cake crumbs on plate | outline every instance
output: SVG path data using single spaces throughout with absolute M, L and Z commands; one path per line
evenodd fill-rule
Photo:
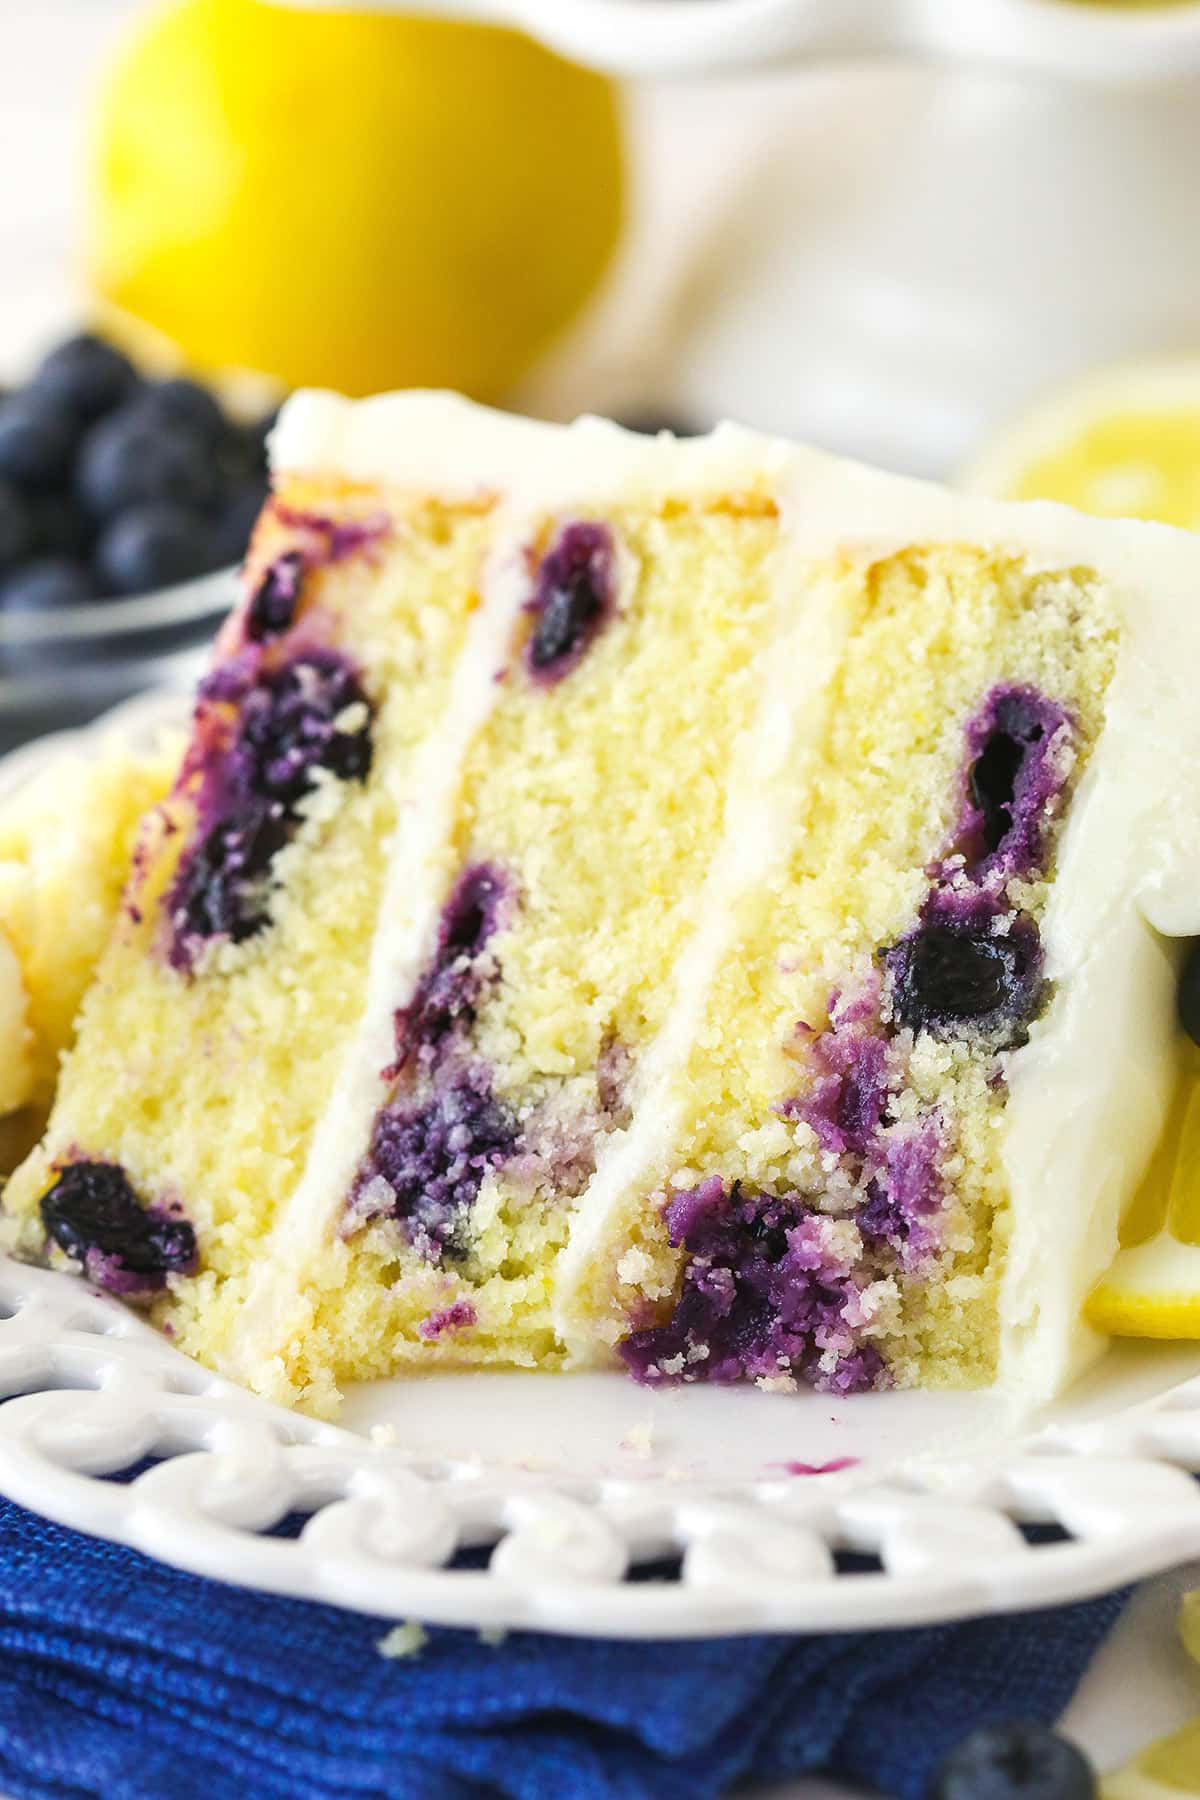
M 416 1658 L 429 1640 L 429 1634 L 418 1620 L 409 1620 L 395 1626 L 377 1641 L 376 1648 L 380 1655 L 388 1659 Z
M 648 1417 L 631 1427 L 627 1434 L 620 1442 L 619 1446 L 623 1451 L 642 1459 L 649 1459 L 652 1455 L 655 1426 L 653 1419 Z

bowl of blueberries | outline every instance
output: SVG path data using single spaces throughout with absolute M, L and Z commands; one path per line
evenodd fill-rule
M 249 421 L 233 417 L 210 389 L 191 379 L 147 379 L 118 347 L 85 332 L 51 348 L 25 384 L 0 394 L 0 752 L 44 730 L 81 724 L 146 686 L 189 683 L 218 622 L 236 598 L 236 570 L 267 492 L 266 438 L 275 414 Z

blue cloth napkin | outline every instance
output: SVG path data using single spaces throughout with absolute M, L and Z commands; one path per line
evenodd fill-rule
M 807 1639 L 753 1638 L 678 1644 L 575 1641 L 518 1633 L 492 1648 L 467 1631 L 434 1630 L 417 1657 L 389 1661 L 377 1649 L 388 1623 L 312 1603 L 260 1596 L 169 1570 L 133 1553 L 57 1527 L 0 1501 L 0 1793 L 39 1800 L 257 1800 L 262 1795 L 304 1800 L 363 1795 L 399 1800 L 462 1800 L 481 1795 L 547 1800 L 705 1800 L 740 1782 L 822 1769 L 906 1800 L 918 1800 L 939 1755 L 976 1725 L 1017 1717 L 1053 1722 L 1122 1604 L 1117 1596 L 1038 1615 L 892 1633 Z

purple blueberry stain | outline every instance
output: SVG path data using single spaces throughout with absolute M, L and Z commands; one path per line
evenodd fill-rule
M 779 1109 L 782 1116 L 801 1119 L 811 1126 L 822 1149 L 840 1155 L 850 1151 L 861 1154 L 867 1150 L 882 1122 L 889 1090 L 888 1043 L 879 1030 L 879 983 L 877 978 L 849 1003 L 837 992 L 829 1000 L 830 1029 L 807 1037 L 807 1060 L 810 1079 L 803 1095 L 784 1101 Z
M 190 1275 L 199 1267 L 195 1230 L 176 1208 L 143 1205 L 124 1170 L 114 1163 L 83 1160 L 67 1164 L 39 1203 L 46 1238 L 81 1266 L 89 1281 L 109 1292 L 132 1298 L 149 1296 L 164 1289 L 169 1274 Z
M 373 711 L 355 670 L 344 657 L 331 650 L 313 649 L 273 666 L 246 655 L 231 660 L 202 685 L 193 750 L 180 781 L 195 797 L 198 833 L 182 857 L 167 902 L 170 936 L 168 960 L 178 971 L 189 973 L 205 944 L 220 936 L 238 944 L 260 932 L 269 922 L 274 860 L 302 822 L 302 802 L 319 770 L 345 782 L 365 780 L 371 768 Z
M 384 1074 L 393 1079 L 415 1058 L 427 1066 L 436 1062 L 442 1049 L 451 1038 L 469 1031 L 482 995 L 498 975 L 497 965 L 488 952 L 489 942 L 506 921 L 513 904 L 513 885 L 502 869 L 489 862 L 479 862 L 463 870 L 443 908 L 434 953 L 411 998 L 395 1015 L 396 1061 Z
M 349 1215 L 352 1228 L 382 1215 L 400 1223 L 413 1247 L 429 1263 L 460 1259 L 469 1253 L 468 1214 L 489 1171 L 512 1154 L 517 1141 L 517 1125 L 493 1093 L 489 1072 L 481 1065 L 466 1065 L 447 1075 L 429 1094 L 398 1093 L 377 1115 L 368 1152 L 359 1170 L 350 1195 Z
M 613 612 L 615 604 L 615 555 L 612 535 L 606 525 L 579 520 L 564 527 L 539 564 L 534 594 L 527 606 L 535 621 L 525 652 L 530 673 L 544 683 L 557 682 L 572 671 Z
M 356 554 L 372 549 L 388 534 L 390 527 L 387 516 L 381 512 L 360 520 L 339 520 L 329 515 L 294 507 L 275 499 L 271 509 L 278 522 L 297 534 L 303 542 L 306 566 L 310 568 L 339 563 Z
M 867 1181 L 866 1200 L 853 1217 L 867 1246 L 888 1245 L 904 1274 L 919 1276 L 929 1274 L 941 1242 L 941 1216 L 945 1201 L 942 1167 L 946 1154 L 948 1133 L 940 1114 L 932 1110 L 918 1118 L 895 1122 L 881 1136 L 878 1148 L 882 1163 Z
M 1047 831 L 1073 767 L 1075 730 L 1069 710 L 1028 685 L 1002 684 L 993 688 L 966 727 L 968 762 L 963 779 L 963 800 L 954 844 L 969 873 L 982 880 L 992 876 L 1030 876 L 1044 867 L 1047 850 Z
M 882 1356 L 858 1337 L 866 1315 L 844 1226 L 807 1208 L 797 1195 L 780 1198 L 750 1192 L 742 1183 L 714 1176 L 675 1197 L 664 1210 L 670 1244 L 688 1253 L 676 1302 L 666 1322 L 633 1330 L 620 1346 L 619 1354 L 635 1377 L 647 1385 L 703 1380 L 720 1383 L 797 1376 L 819 1390 L 846 1393 L 887 1384 Z
M 396 1220 L 417 1252 L 432 1264 L 469 1254 L 469 1212 L 490 1169 L 514 1156 L 521 1138 L 515 1119 L 495 1095 L 489 1066 L 469 1054 L 470 1035 L 480 999 L 500 973 L 488 943 L 506 922 L 514 903 L 514 884 L 499 866 L 482 860 L 463 869 L 444 904 L 431 957 L 409 1001 L 395 1013 L 395 1060 L 381 1075 L 396 1086 L 376 1116 L 369 1150 L 357 1173 L 347 1203 L 347 1229 L 352 1232 L 372 1217 L 387 1216 Z
M 421 1321 L 417 1329 L 419 1338 L 428 1342 L 472 1328 L 477 1324 L 477 1313 L 473 1304 L 465 1300 L 459 1300 L 446 1307 L 434 1311 Z

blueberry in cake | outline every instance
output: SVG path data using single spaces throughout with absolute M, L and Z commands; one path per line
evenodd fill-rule
M 145 1302 L 187 1351 L 273 1397 L 328 1411 L 342 1383 L 418 1364 L 621 1365 L 646 1384 L 748 1380 L 770 1389 L 1000 1384 L 1035 1398 L 1061 1387 L 1097 1348 L 1079 1313 L 1158 1135 L 1174 1076 L 1176 939 L 1200 930 L 1199 708 L 1200 548 L 1184 533 L 962 499 L 725 426 L 707 439 L 642 438 L 590 419 L 568 429 L 506 419 L 447 396 L 412 394 L 354 403 L 315 393 L 291 401 L 274 439 L 274 484 L 170 794 L 144 818 L 115 928 L 86 998 L 45 1138 L 7 1187 L 10 1241 Z

